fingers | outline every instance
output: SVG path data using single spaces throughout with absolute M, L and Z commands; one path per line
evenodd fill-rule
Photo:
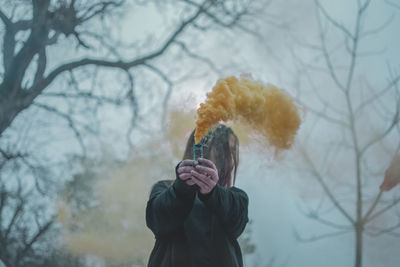
M 215 170 L 211 168 L 199 165 L 198 164 L 195 168 L 198 172 L 202 174 L 210 177 L 213 181 L 217 182 L 218 180 L 218 172 Z
M 206 176 L 203 174 L 199 173 L 195 171 L 192 171 L 191 173 L 194 179 L 200 182 L 200 184 L 205 185 L 207 187 L 209 187 L 209 184 L 210 178 Z
M 199 165 L 196 161 L 192 160 L 183 160 L 179 165 L 177 169 L 178 177 L 182 180 L 188 185 L 192 185 L 197 184 L 200 189 L 200 193 L 205 194 L 209 193 L 215 186 L 218 181 L 218 171 L 214 163 L 208 159 L 200 158 L 199 161 L 203 166 Z
M 214 163 L 210 160 L 203 158 L 199 158 L 199 162 L 204 165 L 217 171 L 217 169 Z
M 179 165 L 180 167 L 189 166 L 194 166 L 196 165 L 196 161 L 192 160 L 190 160 L 186 159 L 186 160 L 181 161 L 180 165 Z
M 194 177 L 193 182 L 197 184 L 200 188 L 200 193 L 204 194 L 209 193 L 215 186 L 216 184 L 217 183 L 210 178 L 205 175 L 194 171 L 191 172 L 193 179 Z
M 194 167 L 192 165 L 191 167 L 187 166 L 188 167 L 179 167 L 177 170 L 178 174 L 186 173 L 190 173 L 193 169 L 194 171 Z
M 189 173 L 182 173 L 184 174 L 180 174 L 179 177 L 181 180 L 185 181 L 192 178 L 192 175 Z
M 180 179 L 185 181 L 186 180 L 193 177 L 192 176 L 190 173 L 193 169 L 194 170 L 195 161 L 191 160 L 183 160 L 179 165 L 177 172 Z
M 199 189 L 199 192 L 202 194 L 206 194 L 210 192 L 211 192 L 212 189 L 211 188 L 207 186 L 203 183 L 195 178 L 191 180 L 193 181 L 192 182 L 197 185 L 198 185 Z

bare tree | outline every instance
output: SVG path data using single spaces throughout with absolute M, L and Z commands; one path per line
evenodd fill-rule
M 363 60 L 368 56 L 374 56 L 385 62 L 379 51 L 366 51 L 369 38 L 382 32 L 391 22 L 393 17 L 372 29 L 366 28 L 367 14 L 371 4 L 370 0 L 351 1 L 356 7 L 353 25 L 349 26 L 333 16 L 319 1 L 315 0 L 320 45 L 305 45 L 306 50 L 314 52 L 314 57 L 306 61 L 297 56 L 301 78 L 297 83 L 299 100 L 306 108 L 309 114 L 306 119 L 312 122 L 306 137 L 298 148 L 307 167 L 306 171 L 322 188 L 324 196 L 318 205 L 303 212 L 307 217 L 336 230 L 328 233 L 310 238 L 303 238 L 296 232 L 297 239 L 304 241 L 313 241 L 349 233 L 355 233 L 355 257 L 354 266 L 358 267 L 362 266 L 363 238 L 365 234 L 375 237 L 383 234 L 400 236 L 400 212 L 394 208 L 400 201 L 399 195 L 379 191 L 379 182 L 383 181 L 384 172 L 392 158 L 400 150 L 400 92 L 399 87 L 400 75 L 394 72 L 388 63 L 387 71 L 388 83 L 378 88 L 378 79 L 365 71 Z M 312 89 L 308 95 L 302 89 L 302 85 Z M 342 215 L 343 221 L 337 219 L 332 213 Z M 375 222 L 380 219 L 380 223 Z
M 134 89 L 134 74 L 130 71 L 139 67 L 143 67 L 154 73 L 170 87 L 173 83 L 162 69 L 156 66 L 155 60 L 161 57 L 174 47 L 180 49 L 188 56 L 204 62 L 213 67 L 210 60 L 195 54 L 185 42 L 184 35 L 186 31 L 197 29 L 204 31 L 214 26 L 229 28 L 237 27 L 245 29 L 240 23 L 243 17 L 249 13 L 249 4 L 241 1 L 180 1 L 181 7 L 188 10 L 182 21 L 172 29 L 166 39 L 161 41 L 153 51 L 147 51 L 127 60 L 122 57 L 118 50 L 119 44 L 108 39 L 106 34 L 98 35 L 99 28 L 90 27 L 92 22 L 102 23 L 116 11 L 124 6 L 124 1 L 54 1 L 47 0 L 41 1 L 7 3 L 11 5 L 8 16 L 5 11 L 0 10 L 0 17 L 4 25 L 3 42 L 3 66 L 1 75 L 0 94 L 0 135 L 8 128 L 20 112 L 34 105 L 49 112 L 53 113 L 68 121 L 78 140 L 82 139 L 74 121 L 70 116 L 59 111 L 54 107 L 35 102 L 56 79 L 69 73 L 71 86 L 78 86 L 74 76 L 76 71 L 83 72 L 85 67 L 94 66 L 119 69 L 126 74 L 128 84 L 125 93 L 121 94 L 121 98 L 109 98 L 95 95 L 91 92 L 83 92 L 79 90 L 74 95 L 68 91 L 57 93 L 50 96 L 64 98 L 82 98 L 105 102 L 109 101 L 118 104 L 127 99 L 133 107 L 133 115 L 137 114 L 137 101 Z M 59 42 L 62 36 L 68 37 L 73 36 L 75 40 L 67 39 L 71 44 L 75 44 L 79 49 L 103 48 L 108 53 L 102 58 L 93 58 L 85 55 L 79 60 L 64 60 L 56 64 L 52 62 L 48 50 Z M 27 18 L 16 16 L 24 11 L 33 14 Z M 50 61 L 55 67 L 49 67 Z M 101 24 L 106 27 L 110 25 Z M 171 93 L 167 92 L 166 97 Z M 33 66 L 33 70 L 28 69 Z
M 32 264 L 36 264 L 41 262 L 41 257 L 37 257 L 43 250 L 48 248 L 44 244 L 43 238 L 52 231 L 52 225 L 54 221 L 51 216 L 47 216 L 45 210 L 43 209 L 44 205 L 39 203 L 35 199 L 34 192 L 31 190 L 26 192 L 23 188 L 21 181 L 18 181 L 17 189 L 12 193 L 6 189 L 6 185 L 0 184 L 0 220 L 1 224 L 0 231 L 0 257 L 7 266 L 26 266 Z
M 41 201 L 49 200 L 62 179 L 68 178 L 79 165 L 78 158 L 87 154 L 87 135 L 97 139 L 101 134 L 99 109 L 110 106 L 127 110 L 130 115 L 126 123 L 126 143 L 132 146 L 132 131 L 140 127 L 139 120 L 145 121 L 154 111 L 154 107 L 161 107 L 161 114 L 165 113 L 174 85 L 190 76 L 192 71 L 200 65 L 209 70 L 219 71 L 212 60 L 197 52 L 201 44 L 193 45 L 192 36 L 213 31 L 237 30 L 252 32 L 249 16 L 253 11 L 252 1 L 233 0 L 229 1 L 210 0 L 152 1 L 98 0 L 93 1 L 67 0 L 42 0 L 20 1 L 0 0 L 2 62 L 0 69 L 0 237 L 0 258 L 9 266 L 21 266 L 39 255 L 46 243 L 46 236 L 53 228 L 54 217 L 41 214 L 36 210 L 50 212 Z M 121 19 L 141 5 L 152 5 L 162 13 L 167 7 L 175 16 L 163 29 L 134 40 L 125 40 L 118 35 Z M 45 152 L 47 146 L 59 137 L 48 130 L 50 125 L 57 125 L 59 132 L 69 132 L 80 148 L 79 155 L 68 154 L 61 160 Z M 171 62 L 172 57 L 188 63 L 178 73 L 170 74 L 176 70 Z M 141 95 L 150 91 L 150 101 L 141 100 Z M 159 32 L 165 32 L 160 36 L 153 36 Z

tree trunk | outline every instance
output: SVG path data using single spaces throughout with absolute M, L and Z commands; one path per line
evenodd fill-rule
M 355 230 L 356 236 L 355 235 L 356 241 L 356 246 L 355 263 L 355 267 L 361 267 L 362 265 L 362 243 L 363 227 L 361 224 L 357 224 L 356 227 L 356 232 Z

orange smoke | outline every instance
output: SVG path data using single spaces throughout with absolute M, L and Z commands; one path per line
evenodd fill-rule
M 238 78 L 234 76 L 218 80 L 212 91 L 207 94 L 206 104 L 202 103 L 197 111 L 198 117 L 196 124 L 195 142 L 198 143 L 207 133 L 213 125 L 221 121 L 237 120 L 250 125 L 256 132 L 265 136 L 268 143 L 278 149 L 289 149 L 293 143 L 296 133 L 300 125 L 301 121 L 298 109 L 293 100 L 284 90 L 279 89 L 272 85 L 264 85 L 260 83 L 244 77 Z

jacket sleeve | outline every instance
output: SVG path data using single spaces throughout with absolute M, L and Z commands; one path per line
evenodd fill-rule
M 166 184 L 167 183 L 161 181 L 155 184 L 152 189 L 150 195 L 146 208 L 146 224 L 152 231 L 156 237 L 169 234 L 174 232 L 183 226 L 184 221 L 192 209 L 196 188 L 193 186 L 189 186 L 177 177 L 171 187 Z
M 201 197 L 199 193 L 200 198 L 205 204 L 208 207 L 214 212 L 226 230 L 229 235 L 235 238 L 238 238 L 244 230 L 247 223 L 249 221 L 248 216 L 248 197 L 246 193 L 242 190 L 238 188 L 234 187 L 228 188 L 222 187 L 221 185 L 217 184 L 211 193 L 207 196 L 202 196 Z

